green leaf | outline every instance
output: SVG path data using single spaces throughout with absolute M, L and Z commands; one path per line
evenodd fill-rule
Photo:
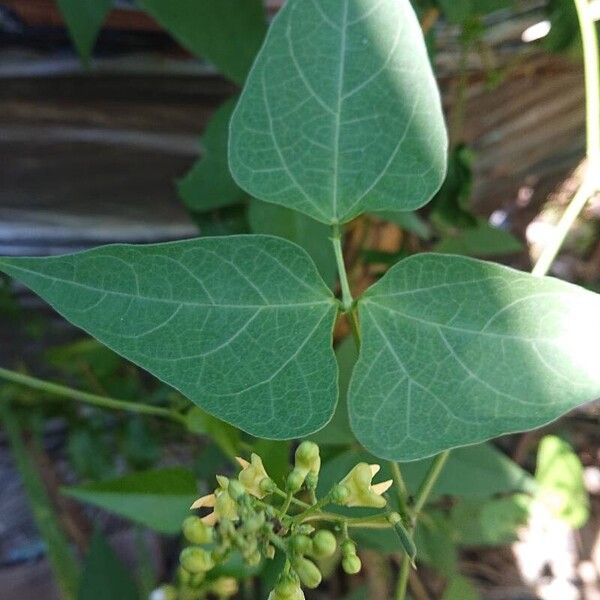
M 110 480 L 66 488 L 62 491 L 67 495 L 81 501 L 95 506 L 165 534 L 176 534 L 180 531 L 182 522 L 189 514 L 189 508 L 197 497 L 195 478 L 191 472 L 177 468 L 141 472 Z
M 204 411 L 198 407 L 193 407 L 187 413 L 185 417 L 188 430 L 193 433 L 207 435 L 216 443 L 224 454 L 230 458 L 235 458 L 239 453 L 240 437 L 240 433 L 237 429 Z
M 463 576 L 457 575 L 449 583 L 444 593 L 442 600 L 480 600 L 481 595 L 471 582 Z
M 433 251 L 440 253 L 449 253 L 476 257 L 497 256 L 516 253 L 523 249 L 522 243 L 509 232 L 492 226 L 486 219 L 478 219 L 475 226 L 449 233 L 434 247 Z
M 410 210 L 425 205 L 440 187 L 445 175 L 447 140 L 439 93 L 431 68 L 419 23 L 408 0 L 383 0 L 374 4 L 356 0 L 289 0 L 276 17 L 252 71 L 232 120 L 229 150 L 231 171 L 238 184 L 254 197 L 300 211 L 324 223 L 346 222 L 367 210 Z
M 221 72 L 237 83 L 243 84 L 249 69 L 263 41 L 266 30 L 266 20 L 262 0 L 197 0 L 138 0 L 143 7 L 188 50 L 199 56 L 205 57 L 219 68 Z
M 477 226 L 477 221 L 471 210 L 472 189 L 474 180 L 473 165 L 475 158 L 474 152 L 466 145 L 462 144 L 451 151 L 448 162 L 448 170 L 445 181 L 433 200 L 431 218 L 442 230 L 449 228 L 470 228 Z
M 541 441 L 538 453 L 536 477 L 539 487 L 539 491 L 536 497 L 557 517 L 565 522 L 573 528 L 582 528 L 589 518 L 589 500 L 585 485 L 583 467 L 579 458 L 567 442 L 556 436 L 546 436 Z
M 0 259 L 0 269 L 28 285 L 75 325 L 89 332 L 103 343 L 182 392 L 204 410 L 257 436 L 275 439 L 302 437 L 322 428 L 331 418 L 337 398 L 335 357 L 330 343 L 338 304 L 318 274 L 309 256 L 298 245 L 270 236 L 231 236 L 143 246 L 114 245 L 63 257 Z
M 88 63 L 97 38 L 105 19 L 113 4 L 112 0 L 57 0 L 58 6 L 67 25 L 70 35 L 77 50 L 84 64 Z
M 182 180 L 178 181 L 178 191 L 187 208 L 196 212 L 204 212 L 243 202 L 248 197 L 238 186 L 233 179 L 229 170 L 227 155 L 227 148 L 229 123 L 238 98 L 227 100 L 215 113 L 208 124 L 201 140 L 202 150 L 202 156 Z
M 451 517 L 452 524 L 457 535 L 458 544 L 464 546 L 496 546 L 512 543 L 517 537 L 518 529 L 527 523 L 532 500 L 531 496 L 520 494 L 515 494 L 508 497 L 489 499 L 485 501 L 469 499 L 459 502 L 452 508 Z
M 251 199 L 248 214 L 250 226 L 253 233 L 275 235 L 296 243 L 306 250 L 314 261 L 323 279 L 329 285 L 333 285 L 337 276 L 337 269 L 333 247 L 330 240 L 331 231 L 328 227 L 301 213 L 284 207 Z
M 101 533 L 97 531 L 93 536 L 88 554 L 85 560 L 77 600 L 139 600 L 140 596 L 132 579 L 127 569 L 119 560 Z
M 358 303 L 363 339 L 360 358 L 353 375 L 349 397 L 351 425 L 360 442 L 378 457 L 402 461 L 417 460 L 451 448 L 477 443 L 510 432 L 529 430 L 553 421 L 570 410 L 600 396 L 600 373 L 596 360 L 600 347 L 600 297 L 581 288 L 549 278 L 539 278 L 501 266 L 463 257 L 430 254 L 410 257 L 391 269 Z
M 358 352 L 354 341 L 351 336 L 343 340 L 336 350 L 336 357 L 338 366 L 339 378 L 339 398 L 335 413 L 332 419 L 327 426 L 312 436 L 312 440 L 321 445 L 341 445 L 356 444 L 356 439 L 350 427 L 347 402 L 347 395 L 353 368 L 355 366 L 358 356 Z

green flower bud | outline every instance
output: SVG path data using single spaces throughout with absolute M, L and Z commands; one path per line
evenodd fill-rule
M 286 488 L 288 492 L 297 493 L 301 489 L 305 479 L 306 474 L 296 468 L 294 468 L 287 478 L 286 484 Z
M 335 504 L 344 505 L 348 498 L 350 494 L 350 492 L 348 488 L 338 483 L 333 489 L 330 495 L 331 501 Z
M 319 586 L 322 580 L 322 574 L 316 565 L 312 561 L 301 557 L 294 560 L 293 567 L 303 585 L 311 589 L 313 589 Z
M 239 587 L 238 583 L 236 579 L 232 577 L 220 577 L 213 582 L 210 586 L 210 590 L 213 594 L 222 599 L 227 598 L 234 596 L 238 591 Z
M 232 479 L 229 482 L 227 490 L 230 497 L 235 501 L 240 501 L 246 494 L 246 490 L 242 484 L 238 480 Z
M 286 577 L 280 581 L 269 595 L 268 600 L 305 600 L 305 596 L 298 582 Z
M 202 548 L 195 546 L 184 548 L 180 555 L 180 563 L 183 568 L 191 574 L 204 573 L 213 568 L 214 564 L 209 552 Z
M 277 486 L 273 480 L 267 477 L 268 478 L 264 478 L 260 481 L 259 488 L 262 493 L 266 495 L 273 493 L 276 489 Z
M 308 536 L 304 535 L 295 535 L 291 538 L 290 543 L 292 551 L 299 555 L 304 555 L 312 552 L 313 542 Z
M 356 556 L 356 544 L 352 540 L 348 539 L 341 544 L 341 550 L 344 557 L 352 556 Z
M 196 573 L 191 575 L 190 581 L 188 582 L 188 586 L 194 589 L 200 588 L 204 582 L 206 575 L 204 572 L 199 572 L 201 573 Z
M 297 467 L 306 469 L 314 473 L 318 474 L 320 467 L 320 453 L 318 445 L 309 441 L 305 441 L 300 444 L 295 453 L 296 465 Z
M 315 558 L 328 558 L 334 554 L 337 546 L 337 542 L 335 536 L 329 530 L 321 530 L 316 533 L 313 538 L 313 544 L 312 553 Z
M 349 575 L 355 575 L 359 573 L 362 567 L 361 559 L 356 555 L 347 555 L 342 561 L 342 567 L 345 573 Z
M 207 544 L 211 542 L 213 537 L 213 530 L 202 521 L 201 518 L 194 516 L 189 516 L 183 523 L 183 534 L 188 541 L 193 544 Z
M 191 576 L 192 575 L 181 566 L 177 569 L 177 580 L 179 584 L 184 586 L 188 584 L 190 580 Z

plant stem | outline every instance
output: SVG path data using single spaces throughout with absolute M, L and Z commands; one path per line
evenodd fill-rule
M 450 455 L 450 449 L 436 456 L 426 476 L 421 485 L 413 506 L 413 517 L 408 530 L 411 536 L 415 530 L 419 516 L 426 504 Z M 400 573 L 396 590 L 395 600 L 406 600 L 407 589 L 411 565 L 407 555 L 405 555 L 401 564 Z
M 30 504 L 35 522 L 45 543 L 47 554 L 59 587 L 65 600 L 74 600 L 77 594 L 78 580 L 78 566 L 67 538 L 59 525 L 55 512 L 38 471 L 33 463 L 23 439 L 20 424 L 7 401 L 0 405 L 0 414 L 14 460 L 18 470 Z
M 405 600 L 406 598 L 408 584 L 410 572 L 411 564 L 409 559 L 407 555 L 404 555 L 400 567 L 400 572 L 395 593 L 394 600 Z
M 414 518 L 417 519 L 425 506 L 434 487 L 437 482 L 446 463 L 450 455 L 450 450 L 448 450 L 435 457 L 435 458 L 419 490 L 413 507 L 414 513 Z
M 351 292 L 346 268 L 342 248 L 342 235 L 340 226 L 336 223 L 333 227 L 332 241 L 334 249 L 339 276 L 342 293 L 342 305 L 345 312 L 349 313 L 352 311 L 353 299 Z
M 389 462 L 396 489 L 399 505 L 399 512 L 403 519 L 407 522 L 409 521 L 409 512 L 408 508 L 409 492 L 401 472 L 400 465 L 394 461 Z
M 185 418 L 177 412 L 164 408 L 151 406 L 146 404 L 124 401 L 76 390 L 71 388 L 39 379 L 20 373 L 0 368 L 0 379 L 28 387 L 48 394 L 81 402 L 105 409 L 117 410 L 149 415 L 165 418 L 185 426 Z
M 548 273 L 564 242 L 567 235 L 590 198 L 600 189 L 600 95 L 599 48 L 597 32 L 593 16 L 590 9 L 590 4 L 588 0 L 574 0 L 579 20 L 583 44 L 586 96 L 586 102 L 587 162 L 582 182 L 578 191 L 568 207 L 554 231 L 553 239 L 546 245 L 533 270 L 534 275 L 543 276 Z

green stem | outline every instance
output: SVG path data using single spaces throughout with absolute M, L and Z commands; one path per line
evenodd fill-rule
M 425 506 L 430 496 L 432 491 L 438 480 L 444 467 L 445 466 L 450 455 L 450 449 L 436 456 L 417 494 L 417 496 L 413 506 L 414 518 L 417 519 Z
M 345 312 L 349 313 L 352 311 L 353 303 L 353 298 L 351 292 L 346 268 L 342 248 L 342 235 L 340 226 L 337 224 L 333 226 L 332 241 L 338 270 L 342 294 L 342 305 Z
M 33 463 L 22 437 L 21 428 L 17 418 L 7 402 L 1 402 L 0 407 L 0 413 L 12 454 L 21 477 L 33 516 L 41 536 L 45 543 L 47 554 L 59 587 L 65 600 L 74 600 L 77 594 L 78 580 L 78 566 L 68 540 L 59 525 L 52 505 L 38 471 Z
M 421 485 L 413 506 L 413 517 L 407 532 L 412 536 L 414 533 L 418 519 L 429 498 L 450 455 L 450 451 L 448 450 L 436 456 L 426 476 Z M 406 596 L 411 565 L 407 555 L 402 562 L 396 591 L 395 600 L 405 600 Z
M 287 493 L 285 500 L 280 512 L 281 515 L 284 516 L 286 515 L 290 507 L 292 501 L 293 495 L 291 491 Z
M 395 593 L 394 600 L 405 600 L 407 595 L 407 591 L 410 572 L 411 564 L 409 559 L 407 555 L 404 555 L 400 567 L 400 572 Z
M 165 418 L 185 426 L 185 418 L 177 412 L 164 408 L 151 406 L 146 404 L 118 400 L 77 390 L 12 371 L 0 367 L 0 379 L 28 387 L 48 394 L 89 404 L 100 408 L 131 412 Z
M 583 44 L 586 96 L 586 102 L 587 162 L 581 186 L 571 202 L 553 233 L 553 239 L 546 245 L 533 270 L 534 275 L 543 276 L 548 273 L 562 246 L 569 232 L 590 198 L 600 189 L 600 91 L 599 48 L 597 31 L 588 0 L 574 0 L 579 20 Z
M 304 509 L 308 509 L 311 505 L 300 500 L 294 497 L 292 497 L 291 502 L 295 505 Z M 283 498 L 287 498 L 287 493 L 279 488 L 276 488 L 273 493 Z
M 399 512 L 403 519 L 407 522 L 409 521 L 409 511 L 408 507 L 409 493 L 404 479 L 402 475 L 400 465 L 394 461 L 390 461 L 390 466 L 396 489 L 399 505 Z

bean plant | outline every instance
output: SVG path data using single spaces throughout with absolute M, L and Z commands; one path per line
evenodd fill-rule
M 330 243 L 337 270 L 334 287 L 305 249 L 281 236 L 253 234 L 210 237 L 150 245 L 112 245 L 54 258 L 0 258 L 0 269 L 35 291 L 70 322 L 173 388 L 208 414 L 262 440 L 299 440 L 292 467 L 281 483 L 269 475 L 258 452 L 239 458 L 240 472 L 218 475 L 216 490 L 191 506 L 203 512 L 187 517 L 182 528 L 189 545 L 182 552 L 176 582 L 161 589 L 164 598 L 232 597 L 237 582 L 209 574 L 237 551 L 250 568 L 281 557 L 281 566 L 268 599 L 295 600 L 322 582 L 321 562 L 339 555 L 343 570 L 352 576 L 362 570 L 353 529 L 393 532 L 403 559 L 396 598 L 405 598 L 409 570 L 417 557 L 414 530 L 452 452 L 507 434 L 539 428 L 600 395 L 600 300 L 595 293 L 555 279 L 525 273 L 497 264 L 449 254 L 425 253 L 402 259 L 361 295 L 353 290 L 347 273 L 344 240 L 348 224 L 365 213 L 408 212 L 428 205 L 447 177 L 448 138 L 439 94 L 418 20 L 408 0 L 289 0 L 275 18 L 245 82 L 239 102 L 230 104 L 229 166 L 235 185 L 250 197 L 309 219 L 319 243 Z M 328 433 L 332 420 L 347 412 L 352 434 L 366 452 L 364 461 L 357 455 L 323 487 L 320 448 L 313 440 Z M 358 357 L 342 399 L 332 333 L 341 319 L 349 323 Z M 431 458 L 417 488 L 409 489 L 405 468 Z M 192 412 L 148 407 L 148 412 L 186 425 Z M 27 376 L 2 371 L 2 376 L 28 384 Z M 382 464 L 391 477 L 374 483 Z M 352 513 L 356 508 L 371 509 L 367 517 Z

